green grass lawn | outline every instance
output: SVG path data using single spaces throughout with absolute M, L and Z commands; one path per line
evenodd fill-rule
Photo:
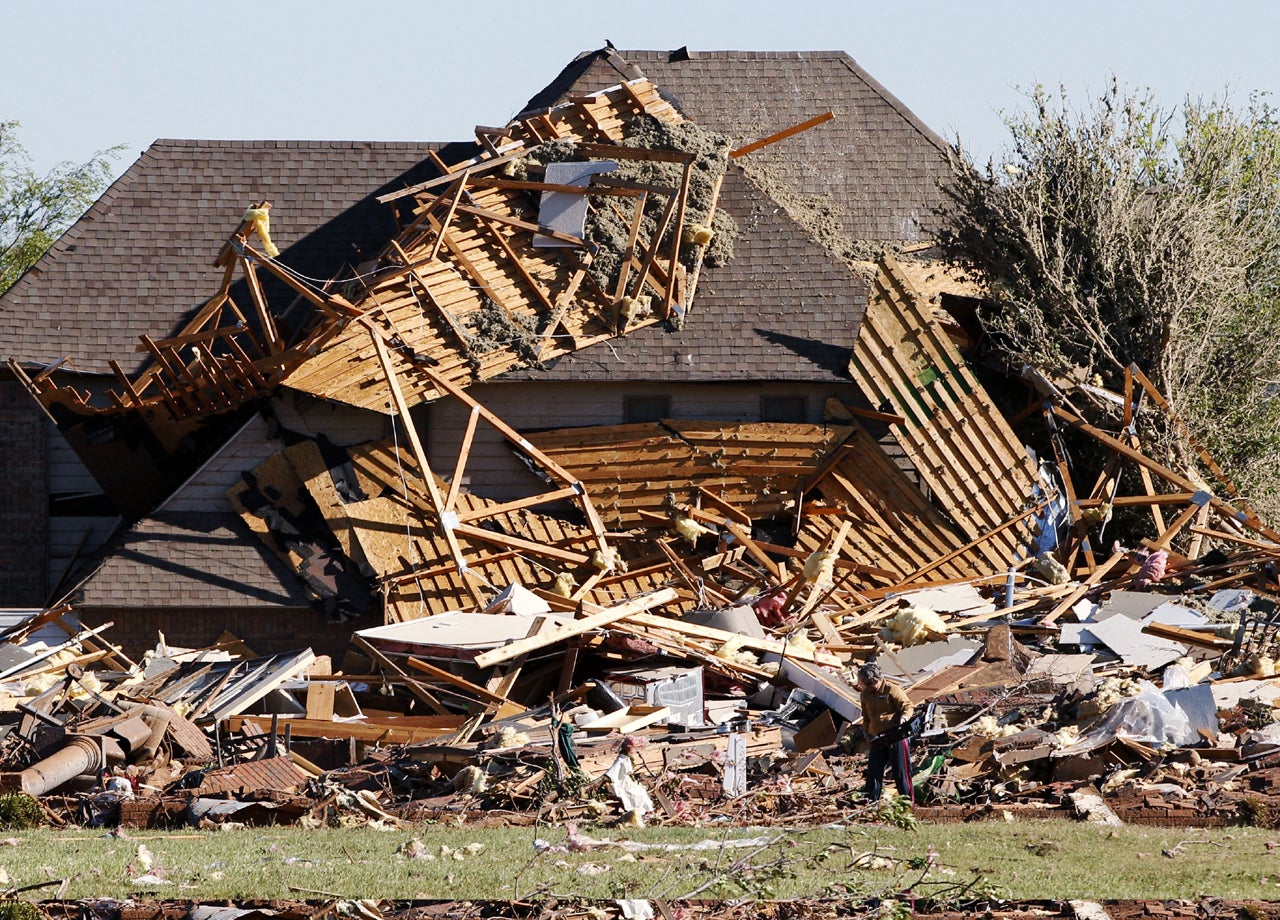
M 1 880 L 9 889 L 67 878 L 66 898 L 136 894 L 179 899 L 348 897 L 508 899 L 557 895 L 596 898 L 870 896 L 912 888 L 919 896 L 1098 899 L 1223 897 L 1273 900 L 1280 897 L 1280 847 L 1272 848 L 1277 833 L 1248 828 L 1201 830 L 1127 827 L 1115 829 L 1049 820 L 918 826 L 915 830 L 869 825 L 801 830 L 722 828 L 590 829 L 592 838 L 653 844 L 703 845 L 705 849 L 604 849 L 570 853 L 535 850 L 535 838 L 563 845 L 566 831 L 557 827 L 476 829 L 433 826 L 392 832 L 363 828 L 312 830 L 296 828 L 245 829 L 197 834 L 137 831 L 122 839 L 86 829 L 20 832 L 0 849 Z M 140 844 L 150 851 L 155 882 L 131 881 L 144 873 Z M 430 859 L 412 858 L 399 851 L 416 838 Z M 26 893 L 31 898 L 53 898 L 59 888 L 53 886 Z M 765 838 L 749 847 L 721 847 L 722 842 Z

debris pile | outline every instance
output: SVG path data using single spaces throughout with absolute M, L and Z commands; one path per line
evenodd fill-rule
M 697 335 L 694 296 L 708 248 L 732 233 L 715 208 L 720 178 L 737 151 L 688 127 L 648 81 L 635 80 L 480 133 L 481 153 L 385 200 L 409 204 L 403 231 L 372 261 L 319 287 L 270 255 L 259 202 L 218 255 L 225 282 L 180 335 L 142 342 L 155 362 L 100 401 L 10 364 L 92 466 L 110 465 L 126 440 L 160 463 L 288 389 L 392 418 L 392 437 L 353 445 L 275 430 L 279 450 L 242 472 L 226 499 L 256 537 L 301 579 L 316 607 L 337 623 L 380 615 L 380 625 L 356 628 L 343 660 L 311 652 L 256 656 L 251 635 L 197 650 L 159 644 L 140 661 L 74 622 L 74 604 L 53 608 L 2 637 L 0 785 L 39 799 L 48 820 L 154 826 L 354 821 L 385 824 L 445 816 L 476 822 L 593 819 L 635 823 L 831 822 L 874 812 L 862 795 L 861 703 L 851 670 L 874 658 L 923 713 L 913 761 L 918 807 L 939 818 L 1059 810 L 1106 821 L 1271 822 L 1280 810 L 1280 732 L 1276 720 L 1280 542 L 1203 452 L 1192 475 L 1143 452 L 1142 422 L 1172 408 L 1136 366 L 1121 393 L 1051 380 L 1032 368 L 996 399 L 966 360 L 964 320 L 918 282 L 923 263 L 880 258 L 848 371 L 865 404 L 831 399 L 822 424 L 671 419 L 623 425 L 520 432 L 471 395 L 470 384 L 665 321 Z M 468 484 L 473 444 L 481 427 L 505 441 L 535 475 L 527 495 L 488 496 Z M 455 440 L 426 443 L 412 409 L 447 401 L 467 420 Z M 1040 415 L 1049 451 L 1037 460 L 1017 427 Z M 28 641 L 44 625 L 62 625 L 70 639 L 53 648 Z M 263 295 L 265 273 L 296 295 L 284 308 Z M 238 271 L 253 299 L 243 310 L 229 294 Z M 1022 412 L 1001 411 L 1009 391 L 1026 396 Z

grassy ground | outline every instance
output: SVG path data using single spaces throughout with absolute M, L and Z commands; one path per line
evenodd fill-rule
M 427 826 L 416 831 L 253 829 L 198 834 L 141 832 L 122 839 L 88 830 L 26 832 L 0 842 L 0 882 L 11 888 L 67 878 L 65 897 L 121 896 L 138 891 L 165 898 L 211 899 L 237 897 L 512 898 L 558 895 L 603 898 L 866 896 L 913 888 L 920 896 L 1043 898 L 1188 898 L 1203 895 L 1270 900 L 1280 898 L 1280 847 L 1274 847 L 1273 833 L 1250 828 L 1202 830 L 1127 827 L 1114 830 L 1058 821 L 920 826 L 914 830 L 869 825 L 807 830 L 685 828 L 592 830 L 594 838 L 685 847 L 628 851 L 615 847 L 572 853 L 537 850 L 535 838 L 563 845 L 566 832 L 560 828 L 465 829 Z M 25 895 L 34 898 L 54 897 L 59 889 L 54 885 Z M 722 847 L 723 842 L 764 838 L 746 847 Z M 413 858 L 400 851 L 408 845 L 433 858 Z

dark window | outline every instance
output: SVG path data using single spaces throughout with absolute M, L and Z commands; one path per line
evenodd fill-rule
M 629 424 L 636 423 L 655 422 L 670 417 L 670 397 L 663 395 L 658 396 L 624 396 L 624 422 Z
M 807 399 L 803 396 L 762 396 L 760 404 L 760 421 L 765 422 L 785 422 L 796 423 L 806 421 L 807 413 Z

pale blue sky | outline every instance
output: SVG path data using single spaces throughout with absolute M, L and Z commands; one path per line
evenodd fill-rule
M 98 149 L 124 143 L 121 171 L 156 137 L 275 139 L 445 140 L 469 137 L 473 125 L 501 123 L 580 51 L 611 41 L 620 48 L 795 50 L 844 49 L 945 138 L 959 133 L 984 157 L 1001 149 L 1004 135 L 997 111 L 1018 106 L 1017 86 L 1064 83 L 1076 97 L 1101 88 L 1113 70 L 1126 84 L 1149 87 L 1166 103 L 1222 91 L 1280 91 L 1280 4 L 1264 0 L 1208 3 L 1003 0 L 893 3 L 738 0 L 631 0 L 609 3 L 378 0 L 254 2 L 19 0 L 5 8 L 6 47 L 0 58 L 0 118 L 22 121 L 21 137 L 41 171 L 64 159 L 83 159 Z

